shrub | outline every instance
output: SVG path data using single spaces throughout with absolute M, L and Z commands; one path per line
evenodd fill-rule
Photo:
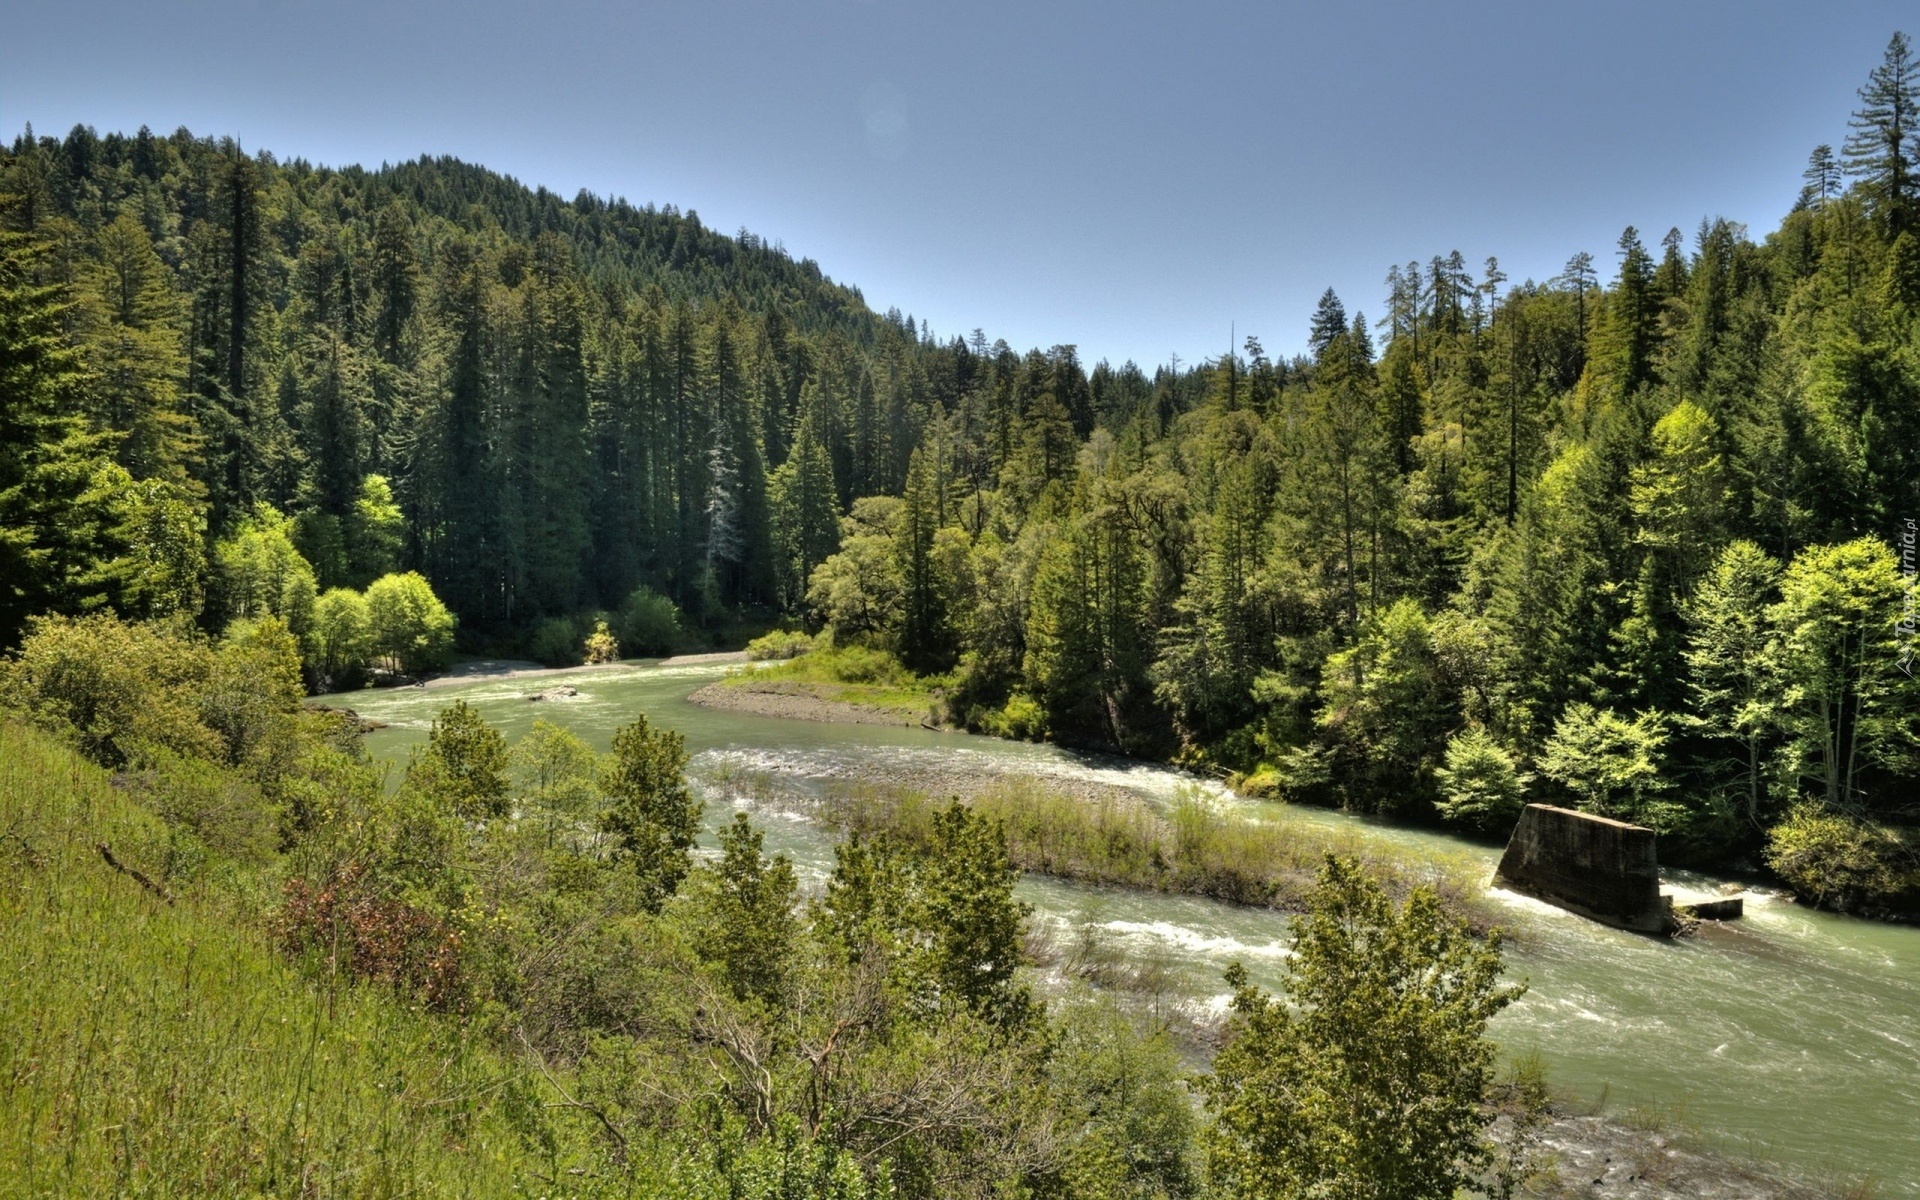
M 255 785 L 239 773 L 204 760 L 184 757 L 163 749 L 155 749 L 145 769 L 122 780 L 172 827 L 185 831 L 212 852 L 224 858 L 250 862 L 266 862 L 276 849 L 280 815 Z
M 427 580 L 416 572 L 385 575 L 367 587 L 366 597 L 373 654 L 388 658 L 399 671 L 412 673 L 444 666 L 451 652 L 456 618 L 435 594 Z
M 529 657 L 545 666 L 554 667 L 568 667 L 582 665 L 586 632 L 577 616 L 560 616 L 545 619 L 536 626 L 527 644 Z
M 976 714 L 975 723 L 980 731 L 995 736 L 1020 740 L 1039 740 L 1045 736 L 1046 728 L 1045 712 L 1036 700 L 1024 693 L 1016 693 L 1010 697 L 1002 708 L 995 710 L 985 710 Z
M 1524 805 L 1524 793 L 1530 777 L 1518 771 L 1512 756 L 1482 729 L 1472 728 L 1454 736 L 1447 745 L 1444 766 L 1437 771 L 1442 796 L 1437 806 L 1446 819 L 1483 831 L 1502 829 L 1514 822 Z
M 817 648 L 815 638 L 801 631 L 775 630 L 749 642 L 746 648 L 748 658 L 756 660 L 780 660 L 791 659 L 811 652 Z
M 1842 911 L 1881 909 L 1912 901 L 1920 890 L 1920 870 L 1915 869 L 1913 853 L 1896 831 L 1810 802 L 1801 804 L 1769 832 L 1765 856 L 1767 864 L 1800 895 L 1818 905 Z
M 300 878 L 289 879 L 272 927 L 282 945 L 293 953 L 313 951 L 323 954 L 330 975 L 336 970 L 357 979 L 390 987 L 403 994 L 417 996 L 430 1008 L 456 1008 L 461 998 L 460 937 L 456 931 L 431 913 L 380 893 L 359 864 L 347 864 L 336 869 L 317 887 Z
M 1433 892 L 1420 887 L 1400 906 L 1352 860 L 1329 856 L 1294 930 L 1280 998 L 1254 987 L 1238 962 L 1227 970 L 1234 1017 L 1224 1044 L 1198 1087 L 1214 1120 L 1201 1135 L 1214 1194 L 1226 1200 L 1289 1196 L 1454 1196 L 1473 1183 L 1492 1160 L 1488 1128 L 1497 1048 L 1486 1035 L 1487 1022 L 1526 989 L 1498 983 L 1503 968 L 1498 937 L 1482 942 L 1465 924 L 1447 916 Z
M 91 760 L 113 768 L 139 759 L 144 749 L 157 746 L 188 757 L 216 758 L 225 750 L 220 736 L 204 720 L 200 702 L 214 672 L 213 648 L 184 630 L 165 625 L 125 623 L 106 613 L 77 618 L 49 617 L 34 619 L 15 659 L 0 663 L 0 702 L 19 711 L 40 726 L 69 739 Z
M 612 623 L 612 630 L 629 655 L 644 657 L 669 655 L 684 638 L 682 613 L 672 600 L 652 589 L 643 586 L 634 590 L 622 604 Z
M 913 687 L 918 681 L 900 662 L 896 657 L 887 651 L 865 646 L 850 646 L 835 649 L 830 656 L 823 656 L 823 665 L 836 681 L 864 685 Z
M 441 712 L 433 721 L 426 746 L 415 754 L 407 769 L 408 786 L 434 798 L 461 817 L 486 818 L 505 816 L 508 810 L 508 777 L 509 753 L 505 737 L 462 699 Z
M 620 657 L 620 647 L 618 641 L 609 629 L 608 621 L 603 616 L 595 619 L 592 632 L 587 635 L 583 644 L 584 660 L 586 664 L 600 664 L 618 661 Z
M 279 617 L 267 616 L 233 621 L 216 649 L 212 670 L 198 700 L 203 721 L 221 735 L 229 762 L 242 763 L 268 747 L 284 751 L 292 734 L 292 716 L 304 694 L 298 642 Z

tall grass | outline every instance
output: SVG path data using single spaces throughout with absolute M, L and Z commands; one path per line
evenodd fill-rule
M 104 861 L 97 845 L 163 887 L 168 830 L 79 756 L 38 732 L 0 721 L 0 975 L 0 1196 L 208 1195 L 413 1196 L 513 1194 L 531 1171 L 555 1165 L 528 1161 L 516 1117 L 539 1109 L 521 1071 L 461 1036 L 458 1027 L 409 1010 L 387 993 L 311 980 L 191 893 L 170 902 Z
M 943 688 L 950 682 L 946 677 L 916 676 L 892 654 L 880 649 L 857 645 L 821 648 L 771 665 L 737 672 L 728 677 L 727 684 L 759 691 L 809 695 L 819 699 L 885 710 L 895 710 L 925 717 L 939 710 Z
M 1300 908 L 1328 853 L 1357 858 L 1398 898 L 1420 885 L 1432 886 L 1448 909 L 1484 930 L 1494 924 L 1495 910 L 1484 898 L 1484 869 L 1468 857 L 1416 855 L 1358 830 L 1331 829 L 1321 823 L 1281 816 L 1257 818 L 1224 811 L 1198 792 L 1183 793 L 1163 812 L 1143 800 L 1118 795 L 1088 800 L 1049 791 L 1036 781 L 1014 780 L 974 797 L 973 809 L 1002 823 L 1013 862 L 1023 870 L 1082 882 L 1204 896 L 1238 904 L 1293 910 Z M 822 804 L 827 822 L 864 836 L 886 833 L 911 840 L 923 837 L 939 804 L 920 794 L 896 788 L 866 786 L 835 791 Z

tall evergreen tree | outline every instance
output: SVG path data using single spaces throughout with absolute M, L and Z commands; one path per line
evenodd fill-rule
M 1866 181 L 1871 199 L 1891 241 L 1913 224 L 1916 185 L 1912 141 L 1920 127 L 1920 66 L 1905 33 L 1895 32 L 1890 39 L 1881 61 L 1859 92 L 1862 105 L 1852 116 L 1849 136 L 1842 150 L 1847 172 Z

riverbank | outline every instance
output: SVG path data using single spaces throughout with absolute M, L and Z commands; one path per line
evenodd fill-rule
M 1776 1164 L 1743 1160 L 1720 1153 L 1690 1132 L 1671 1127 L 1664 1120 L 1642 1113 L 1581 1113 L 1577 1104 L 1558 1103 L 1538 1136 L 1543 1169 L 1520 1193 L 1545 1200 L 1866 1200 L 1877 1193 L 1865 1183 L 1830 1182 L 1802 1177 Z
M 770 717 L 821 722 L 943 729 L 951 727 L 945 716 L 940 684 L 909 673 L 890 654 L 859 647 L 818 650 L 754 670 L 737 672 L 688 696 L 688 701 L 704 707 Z
M 1329 853 L 1358 859 L 1399 899 L 1421 886 L 1433 888 L 1446 909 L 1484 933 L 1499 924 L 1504 910 L 1487 896 L 1484 863 L 1457 855 L 1411 854 L 1358 828 L 1336 829 L 1284 812 L 1256 818 L 1233 811 L 1198 781 L 1159 797 L 1123 783 L 1018 770 L 983 770 L 971 763 L 966 770 L 890 771 L 886 781 L 852 773 L 830 778 L 820 790 L 794 788 L 773 772 L 715 773 L 704 781 L 731 800 L 798 815 L 842 834 L 885 835 L 911 842 L 928 837 L 934 812 L 954 798 L 1003 826 L 1012 863 L 1026 873 L 1079 883 L 1210 899 L 1247 907 L 1299 911 Z
M 1838 917 L 1762 895 L 1752 900 L 1746 917 L 1683 942 L 1644 938 L 1600 926 L 1523 897 L 1492 891 L 1498 922 L 1516 931 L 1507 948 L 1512 978 L 1529 982 L 1529 993 L 1497 1019 L 1493 1035 L 1513 1054 L 1542 1054 L 1551 1079 L 1590 1098 L 1611 1095 L 1607 1119 L 1630 1124 L 1641 1109 L 1656 1108 L 1733 1162 L 1774 1158 L 1815 1181 L 1876 1172 L 1884 1199 L 1920 1196 L 1912 1173 L 1912 1114 L 1920 1098 L 1920 931 Z M 1216 781 L 1137 761 L 1068 752 L 1051 745 L 907 728 L 774 719 L 687 704 L 687 692 L 720 679 L 727 666 L 613 671 L 577 679 L 581 703 L 527 704 L 533 684 L 480 682 L 465 690 L 388 689 L 343 701 L 389 726 L 367 735 L 369 752 L 397 769 L 424 739 L 433 716 L 461 696 L 514 740 L 540 718 L 564 724 L 599 750 L 636 712 L 683 733 L 707 814 L 701 844 L 707 849 L 740 807 L 765 831 L 765 853 L 789 856 L 805 890 L 823 887 L 837 838 L 807 813 L 760 806 L 745 787 L 799 796 L 894 780 L 935 799 L 976 795 L 1020 775 L 1095 807 L 1106 797 L 1131 797 L 1164 812 L 1184 789 L 1196 789 L 1227 815 L 1286 818 L 1376 840 L 1413 859 L 1464 855 L 1490 874 L 1499 850 L 1419 827 L 1234 800 Z M 1218 1006 L 1220 970 L 1239 960 L 1268 982 L 1283 960 L 1287 929 L 1282 912 L 1166 892 L 1094 886 L 1030 873 L 1020 893 L 1069 946 L 1081 925 L 1096 925 L 1122 971 L 1165 980 L 1201 1012 Z M 1580 1162 L 1627 1163 L 1630 1146 L 1653 1145 L 1636 1133 Z M 1622 1197 L 1633 1169 L 1614 1166 L 1598 1195 Z M 1710 891 L 1720 880 L 1683 874 L 1668 879 Z M 1561 1172 L 1567 1193 L 1579 1195 L 1570 1151 Z M 1754 1187 L 1745 1193 L 1787 1200 L 1795 1191 Z M 710 788 L 716 777 L 739 779 L 742 788 Z M 1634 1182 L 1648 1198 L 1676 1195 Z M 1591 1103 L 1575 1101 L 1570 1117 L 1592 1112 Z
M 642 667 L 681 667 L 744 664 L 750 660 L 744 650 L 678 655 L 662 659 L 635 659 L 562 667 L 550 667 L 531 660 L 511 659 L 476 659 L 455 663 L 439 673 L 403 686 L 436 689 L 504 680 L 560 678 Z M 309 700 L 333 700 L 351 696 L 376 695 L 394 688 L 382 686 L 313 695 Z
M 833 723 L 937 728 L 924 708 L 843 699 L 840 690 L 830 685 L 791 680 L 759 680 L 744 678 L 724 680 L 699 689 L 686 697 L 690 703 L 713 709 L 775 718 Z

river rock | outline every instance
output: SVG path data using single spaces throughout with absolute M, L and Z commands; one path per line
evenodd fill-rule
M 574 698 L 579 694 L 576 688 L 566 685 L 558 685 L 527 696 L 528 701 L 550 701 Z

